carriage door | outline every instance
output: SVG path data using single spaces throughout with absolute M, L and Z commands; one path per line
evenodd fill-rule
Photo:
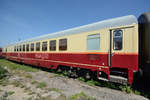
M 119 67 L 123 64 L 120 64 L 124 62 L 121 62 L 125 59 L 121 57 L 124 57 L 121 55 L 124 51 L 124 47 L 123 43 L 124 39 L 124 29 L 114 29 L 116 30 L 111 30 L 110 33 L 110 42 L 111 40 L 110 45 L 111 43 L 110 48 L 110 64 L 109 65 L 113 67 Z

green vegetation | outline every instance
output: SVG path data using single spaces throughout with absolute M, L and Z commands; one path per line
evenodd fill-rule
M 2 78 L 4 79 L 0 79 L 0 85 L 5 86 L 7 86 L 9 83 L 8 78 Z
M 26 73 L 25 76 L 27 78 L 32 79 L 32 75 L 31 75 L 28 73 Z
M 82 92 L 75 94 L 71 96 L 68 100 L 97 100 L 95 98 L 88 96 L 83 92 Z
M 16 92 L 13 91 L 10 91 L 9 90 L 8 95 L 12 95 Z
M 132 93 L 130 92 L 134 93 L 134 92 L 130 86 L 126 85 L 120 85 L 119 88 L 120 90 L 128 93 Z M 137 90 L 136 92 L 138 92 Z
M 0 99 L 1 100 L 8 100 L 7 97 L 9 96 L 8 92 L 5 92 Z
M 16 92 L 12 91 L 6 92 L 8 91 L 6 91 L 2 96 L 0 99 L 1 100 L 9 100 L 7 97 L 10 95 L 12 95 Z
M 16 87 L 23 86 L 19 81 L 18 81 L 14 81 L 10 83 Z
M 78 77 L 80 78 L 76 78 L 80 81 L 86 82 L 84 81 L 86 80 L 82 77 Z
M 49 88 L 46 90 L 50 91 L 54 91 L 60 93 L 62 92 L 58 89 L 56 88 Z
M 47 86 L 48 85 L 44 82 L 39 82 L 41 83 L 38 83 L 36 87 L 39 88 L 43 88 Z
M 110 82 L 99 81 L 91 79 L 92 80 L 86 80 L 82 77 L 78 77 L 80 78 L 76 78 L 80 81 L 82 81 L 86 83 L 91 86 L 95 86 L 108 87 L 108 88 L 120 90 L 127 93 L 134 93 L 138 95 L 142 94 L 141 93 L 140 91 L 136 90 L 134 90 L 131 86 L 118 84 Z
M 12 62 L 5 59 L 0 59 L 0 65 L 3 67 L 7 67 L 12 70 L 22 70 L 28 72 L 37 72 L 38 70 L 38 69 L 30 67 L 32 66 L 23 65 L 15 63 Z
M 0 65 L 0 79 L 1 79 L 6 76 L 8 75 L 5 75 L 9 72 L 8 71 L 2 67 Z
M 34 80 L 30 83 L 32 84 L 36 84 L 39 83 L 35 80 Z

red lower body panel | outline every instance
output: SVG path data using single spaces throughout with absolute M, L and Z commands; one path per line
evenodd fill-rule
M 37 66 L 45 67 L 49 68 L 56 69 L 58 65 L 62 65 L 67 66 L 77 67 L 89 69 L 92 71 L 102 71 L 106 73 L 109 77 L 110 71 L 109 73 L 109 69 L 115 67 L 120 68 L 124 68 L 129 70 L 129 78 L 128 82 L 131 83 L 132 83 L 133 79 L 133 75 L 132 74 L 134 70 L 138 70 L 138 55 L 127 55 L 129 54 L 123 55 L 114 55 L 112 58 L 112 66 L 108 66 L 108 54 L 89 54 L 71 53 L 7 53 L 3 53 L 3 57 L 4 56 L 8 59 L 15 61 L 20 62 Z

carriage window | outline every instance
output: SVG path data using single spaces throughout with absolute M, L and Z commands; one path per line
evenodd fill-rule
M 59 50 L 63 50 L 61 51 L 67 50 L 67 39 L 60 39 L 59 42 Z
M 21 44 L 19 47 L 19 51 L 21 51 Z
M 49 47 L 50 51 L 56 51 L 56 40 L 51 40 L 49 44 L 51 46 Z
M 18 52 L 19 49 L 18 46 L 16 47 Z
M 122 30 L 115 30 L 113 33 L 113 49 L 116 50 L 121 50 L 122 48 L 122 37 L 123 33 Z
M 18 46 L 18 51 L 20 51 L 20 46 Z
M 40 51 L 40 42 L 37 42 L 36 45 L 36 51 Z
M 31 46 L 31 51 L 34 51 L 34 43 L 32 43 Z
M 94 35 L 88 35 L 87 44 L 87 50 L 99 50 L 100 48 L 100 34 L 96 34 Z
M 42 45 L 42 51 L 47 51 L 47 42 L 43 42 Z
M 25 45 L 23 45 L 23 51 L 25 51 Z
M 16 45 L 14 48 L 14 51 L 16 51 Z
M 26 51 L 29 51 L 29 44 L 26 44 Z

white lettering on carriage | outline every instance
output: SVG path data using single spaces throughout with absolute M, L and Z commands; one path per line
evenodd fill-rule
M 42 59 L 48 59 L 49 58 L 48 54 L 43 53 L 39 54 L 41 53 L 37 54 L 39 53 L 35 54 L 35 58 Z

